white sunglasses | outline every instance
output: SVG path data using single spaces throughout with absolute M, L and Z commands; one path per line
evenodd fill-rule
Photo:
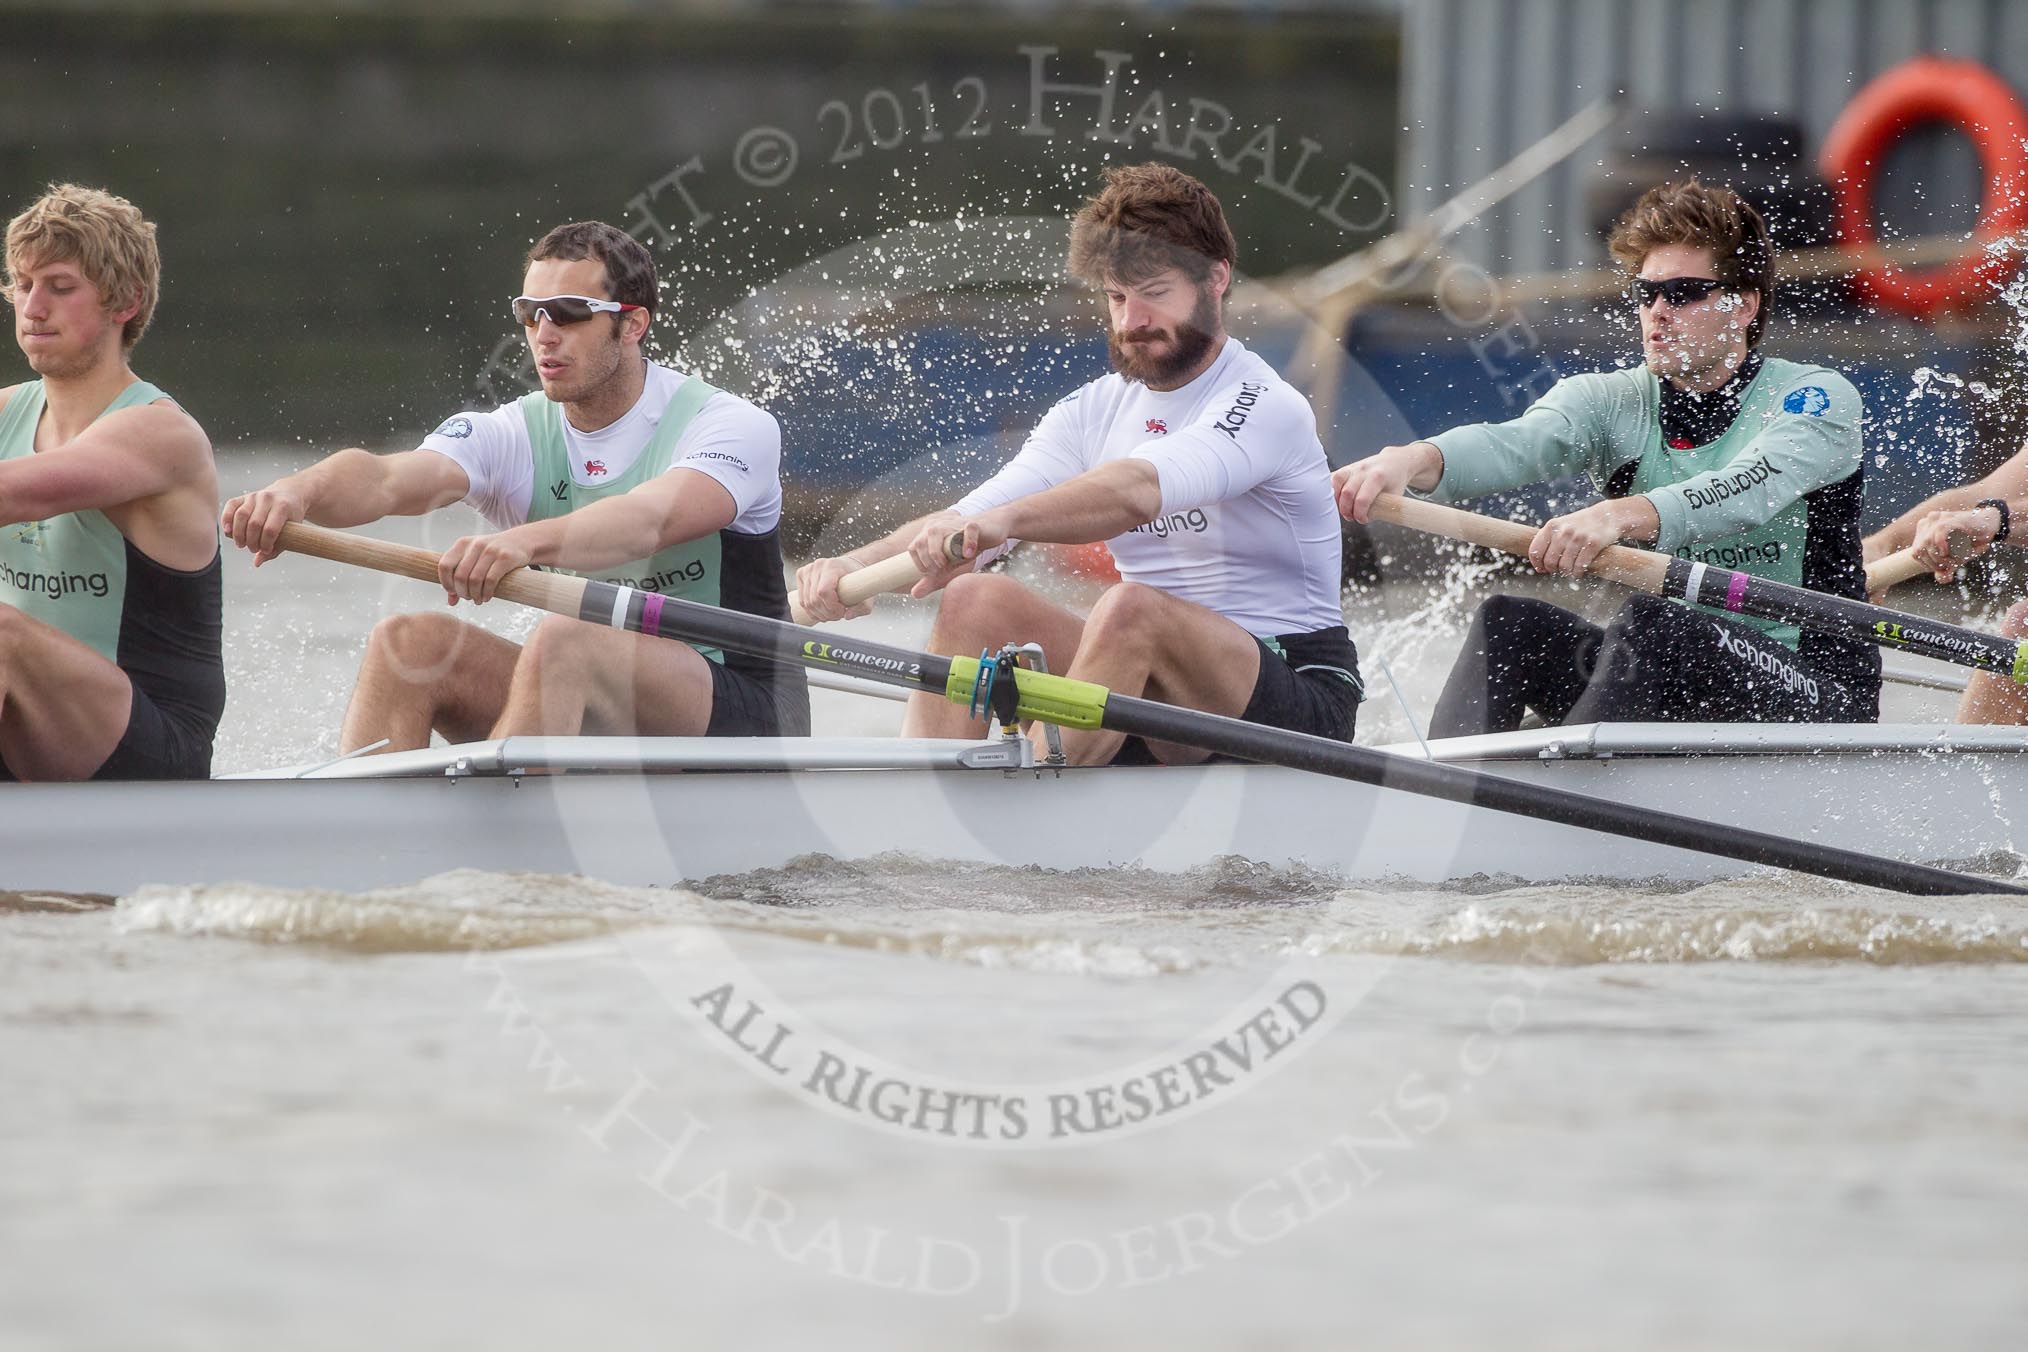
M 558 325 L 576 324 L 588 320 L 596 313 L 620 313 L 625 311 L 646 309 L 640 305 L 577 295 L 562 295 L 538 298 L 524 295 L 513 298 L 511 305 L 515 320 L 526 327 L 532 327 L 545 318 Z

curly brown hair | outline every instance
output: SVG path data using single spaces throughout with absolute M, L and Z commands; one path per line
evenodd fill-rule
M 577 222 L 554 227 L 530 249 L 523 268 L 543 260 L 579 261 L 593 258 L 604 264 L 609 299 L 643 307 L 653 316 L 659 303 L 659 284 L 652 257 L 638 241 L 622 230 L 601 222 Z M 613 318 L 617 329 L 620 315 Z
M 1174 266 L 1201 284 L 1215 262 L 1235 263 L 1236 242 L 1219 201 L 1201 181 L 1169 165 L 1153 162 L 1107 169 L 1102 189 L 1084 204 L 1072 221 L 1068 266 L 1071 276 L 1095 288 L 1109 281 L 1140 282 Z
M 1751 290 L 1759 293 L 1760 306 L 1746 333 L 1749 349 L 1760 342 L 1772 298 L 1773 250 L 1768 228 L 1758 210 L 1728 187 L 1704 184 L 1694 177 L 1685 182 L 1659 185 L 1645 192 L 1617 222 L 1607 242 L 1612 256 L 1630 276 L 1637 274 L 1648 254 L 1658 247 L 1674 244 L 1708 249 L 1712 253 L 1718 280 L 1739 291 Z
M 14 268 L 73 262 L 100 293 L 109 314 L 134 303 L 139 309 L 122 327 L 122 348 L 131 351 L 148 327 L 159 300 L 161 270 L 155 228 L 130 201 L 103 190 L 68 183 L 50 185 L 42 197 L 10 221 L 5 235 L 5 294 L 14 294 Z

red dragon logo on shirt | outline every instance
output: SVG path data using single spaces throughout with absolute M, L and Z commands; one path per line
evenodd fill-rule
M 1164 419 L 1153 418 L 1146 420 L 1145 429 L 1147 435 L 1166 435 L 1168 428 Z
M 606 475 L 608 470 L 601 460 L 587 460 L 584 465 L 585 472 L 588 477 L 597 477 Z

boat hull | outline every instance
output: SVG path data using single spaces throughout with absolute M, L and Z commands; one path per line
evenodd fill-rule
M 0 785 L 0 888 L 119 895 L 145 884 L 242 882 L 353 891 L 407 882 L 456 868 L 586 875 L 621 884 L 656 886 L 780 865 L 807 854 L 857 861 L 888 853 L 1012 866 L 1186 870 L 1225 855 L 1324 872 L 1351 882 L 1440 883 L 1464 878 L 1709 880 L 1748 871 L 1721 858 L 1278 768 L 1234 765 L 1061 770 L 903 767 L 625 771 L 610 757 L 584 773 L 515 773 L 556 761 L 504 753 L 479 766 L 439 751 L 451 772 L 150 784 Z M 1644 743 L 1620 730 L 1581 729 L 1435 744 L 1440 759 L 1511 778 L 1917 863 L 1971 860 L 2016 848 L 2016 820 L 2028 806 L 2028 758 L 2018 738 L 1952 743 L 1948 731 L 1864 728 L 1833 736 L 1770 729 L 1703 738 L 1676 728 Z

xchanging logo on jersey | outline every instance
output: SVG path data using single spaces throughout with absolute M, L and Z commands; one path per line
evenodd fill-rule
M 0 582 L 27 594 L 43 596 L 55 600 L 82 593 L 101 599 L 108 597 L 110 590 L 109 577 L 103 572 L 79 573 L 44 572 L 31 569 L 18 570 L 8 563 L 0 562 Z
M 1164 517 L 1159 516 L 1149 522 L 1133 527 L 1129 533 L 1136 534 L 1151 534 L 1161 539 L 1178 532 L 1202 533 L 1208 530 L 1208 516 L 1202 508 L 1195 508 L 1186 513 L 1174 513 Z
M 743 473 L 750 472 L 750 467 L 746 461 L 737 456 L 724 452 L 712 450 L 700 450 L 684 455 L 678 465 L 698 461 L 713 461 L 729 464 Z
M 1678 549 L 1677 556 L 1693 562 L 1729 569 L 1749 568 L 1756 565 L 1773 567 L 1780 563 L 1784 550 L 1783 543 L 1774 539 L 1741 543 L 1726 543 L 1698 549 L 1687 546 Z
M 615 580 L 619 583 L 642 591 L 660 593 L 685 583 L 693 583 L 703 580 L 707 574 L 705 563 L 700 559 L 693 559 L 679 567 L 662 571 L 642 579 L 623 578 Z
M 1714 479 L 1701 486 L 1684 489 L 1685 502 L 1691 510 L 1713 505 L 1759 485 L 1771 477 L 1785 473 L 1773 465 L 1765 455 L 1744 469 L 1721 479 Z
M 1831 401 L 1828 392 L 1822 387 L 1813 385 L 1795 389 L 1788 392 L 1783 401 L 1783 409 L 1786 413 L 1821 417 L 1828 411 Z
M 1265 382 L 1242 382 L 1241 391 L 1230 408 L 1213 424 L 1216 429 L 1235 439 L 1238 431 L 1247 422 L 1251 412 L 1257 406 L 1260 396 L 1269 388 Z

